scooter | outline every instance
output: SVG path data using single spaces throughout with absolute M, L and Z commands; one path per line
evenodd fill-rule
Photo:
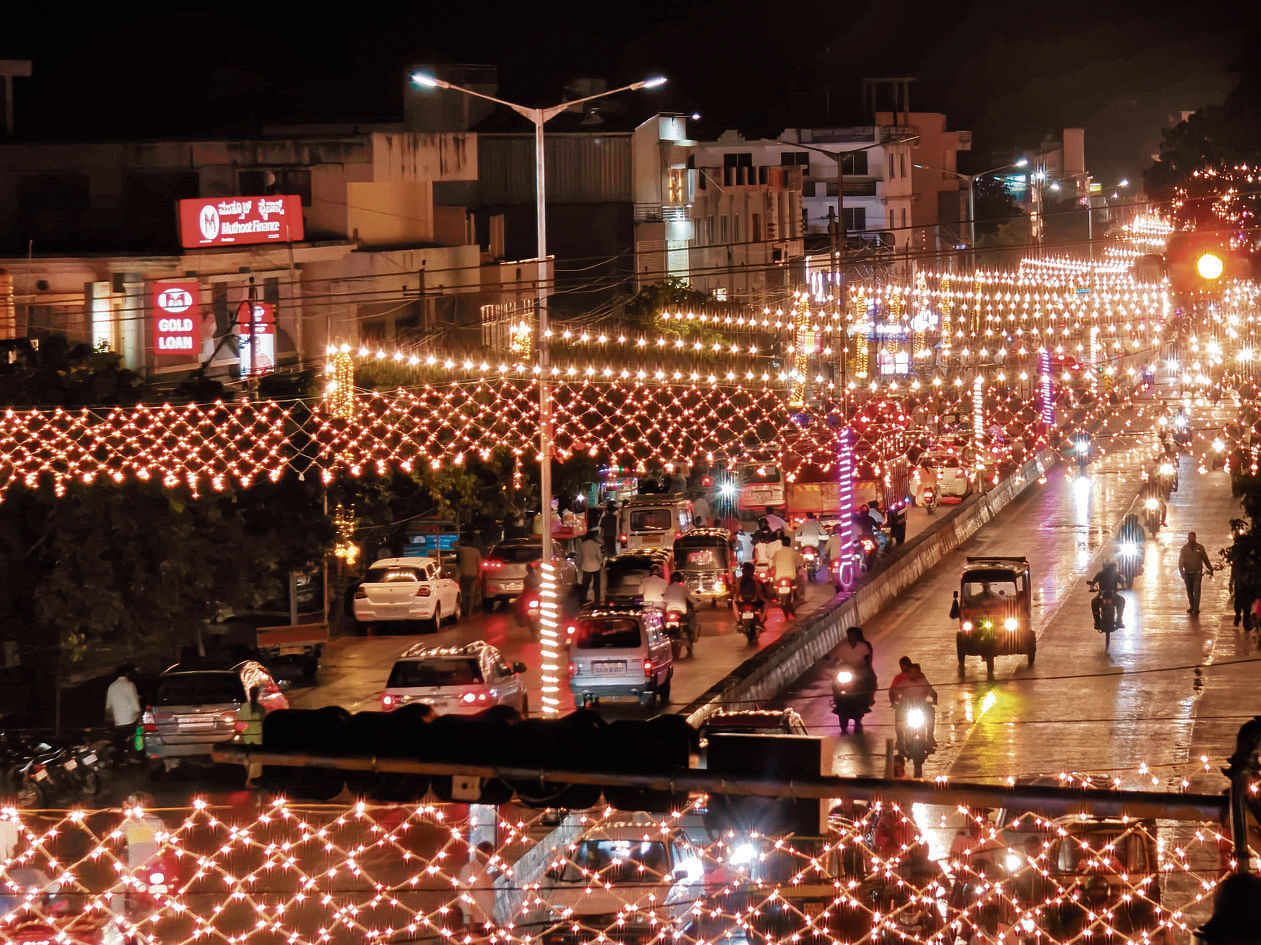
M 785 616 L 790 617 L 795 616 L 796 591 L 795 582 L 788 578 L 778 578 L 775 583 L 776 599 Z
M 538 591 L 531 590 L 523 592 L 518 596 L 514 605 L 514 617 L 519 626 L 528 626 L 532 639 L 537 641 L 540 637 L 541 631 L 541 597 Z
M 862 555 L 862 565 L 864 571 L 871 571 L 874 567 L 878 550 L 878 544 L 874 538 L 864 536 L 859 539 L 859 544 Z
M 1099 614 L 1099 625 L 1098 630 L 1105 635 L 1105 652 L 1109 651 L 1111 634 L 1118 630 L 1116 601 L 1112 592 L 1100 592 L 1101 604 Z M 1097 584 L 1091 582 L 1087 585 L 1093 590 L 1099 589 Z
M 755 645 L 763 629 L 761 611 L 757 604 L 747 601 L 737 602 L 737 630 L 745 635 L 748 645 Z
M 664 615 L 664 629 L 671 642 L 672 655 L 675 660 L 692 657 L 695 638 L 692 615 L 675 610 L 667 610 Z M 686 650 L 686 658 L 682 655 Z
M 897 740 L 903 757 L 912 761 L 914 777 L 918 778 L 923 776 L 923 764 L 928 755 L 935 751 L 930 733 L 934 710 L 931 700 L 914 701 L 899 704 L 896 719 Z
M 857 671 L 848 666 L 842 666 L 833 676 L 831 684 L 833 699 L 832 711 L 837 717 L 842 735 L 846 733 L 852 720 L 855 735 L 863 731 L 862 718 L 871 710 L 876 686 L 874 675 L 869 670 Z
M 808 544 L 801 547 L 801 555 L 810 581 L 814 581 L 818 572 L 821 567 L 821 559 L 817 547 Z
M 938 504 L 938 493 L 935 485 L 926 485 L 922 492 L 922 500 L 924 508 L 928 514 L 933 514 L 937 510 Z

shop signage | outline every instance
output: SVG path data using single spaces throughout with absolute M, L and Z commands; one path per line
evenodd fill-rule
M 188 357 L 198 355 L 200 346 L 200 284 L 195 280 L 153 282 L 153 347 L 155 355 Z
M 178 209 L 181 243 L 184 248 L 198 248 L 280 242 L 301 241 L 304 237 L 301 197 L 297 195 L 276 195 L 189 199 L 179 201 Z

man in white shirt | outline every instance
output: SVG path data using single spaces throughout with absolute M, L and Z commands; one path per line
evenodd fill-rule
M 643 605 L 664 609 L 665 593 L 668 586 L 663 577 L 662 567 L 657 564 L 653 564 L 650 569 L 650 573 L 641 581 L 639 589 Z
M 804 563 L 799 553 L 793 548 L 789 542 L 785 539 L 778 550 L 773 551 L 771 558 L 771 564 L 772 578 L 777 581 L 786 578 L 797 582 L 800 570 Z
M 109 686 L 106 693 L 105 708 L 108 720 L 114 728 L 114 740 L 119 759 L 125 759 L 133 756 L 135 727 L 141 711 L 138 692 L 134 684 L 128 677 L 129 669 L 125 666 L 119 666 L 117 673 L 117 677 Z
M 825 538 L 825 533 L 814 513 L 810 512 L 805 520 L 797 530 L 795 536 L 798 547 L 812 546 L 817 550 Z

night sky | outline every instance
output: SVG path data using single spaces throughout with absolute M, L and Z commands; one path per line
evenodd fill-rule
M 733 126 L 762 135 L 788 126 L 856 123 L 861 120 L 860 77 L 913 75 L 912 108 L 947 112 L 952 127 L 975 132 L 975 170 L 1036 144 L 1044 134 L 1072 124 L 1087 127 L 1088 166 L 1100 177 L 1138 174 L 1159 139 L 1159 129 L 1177 111 L 1221 100 L 1233 85 L 1232 70 L 1255 39 L 1261 16 L 1248 4 L 1206 0 L 1167 11 L 1153 4 L 1065 3 L 955 3 L 731 2 L 515 5 L 421 2 L 408 4 L 279 5 L 275 4 L 185 4 L 163 11 L 127 12 L 122 5 L 95 4 L 68 14 L 64 6 L 27 4 L 7 11 L 0 37 L 0 58 L 32 58 L 36 76 L 16 82 L 19 132 L 42 138 L 162 136 L 246 132 L 264 122 L 340 119 L 395 120 L 401 115 L 401 80 L 407 66 L 436 60 L 496 64 L 504 97 L 538 105 L 556 101 L 564 81 L 577 74 L 605 74 L 618 84 L 661 72 L 672 81 L 656 98 L 662 109 L 702 113 L 702 137 Z

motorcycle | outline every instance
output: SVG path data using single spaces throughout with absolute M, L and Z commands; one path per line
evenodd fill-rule
M 801 550 L 801 555 L 810 581 L 814 581 L 822 564 L 820 555 L 816 546 L 810 545 L 804 545 Z
M 1161 501 L 1153 496 L 1146 499 L 1144 503 L 1144 526 L 1153 538 L 1156 536 L 1161 526 Z
M 1143 569 L 1142 547 L 1136 541 L 1122 541 L 1118 547 L 1117 562 L 1119 575 L 1122 588 L 1127 589 L 1132 588 L 1134 579 Z
M 848 666 L 842 666 L 833 677 L 831 685 L 833 697 L 833 712 L 837 717 L 842 735 L 846 733 L 852 720 L 854 734 L 862 732 L 862 718 L 871 710 L 876 686 L 874 677 L 869 668 L 864 671 L 857 671 Z
M 925 510 L 929 514 L 934 514 L 938 506 L 938 493 L 935 485 L 926 485 L 923 490 L 922 495 L 922 499 Z
M 912 762 L 914 776 L 918 778 L 923 776 L 923 764 L 928 755 L 934 751 L 931 734 L 931 725 L 934 709 L 930 700 L 904 702 L 898 705 L 896 726 L 898 743 L 902 756 Z
M 862 555 L 862 562 L 863 570 L 868 572 L 874 569 L 875 562 L 878 551 L 878 544 L 874 538 L 864 536 L 859 539 L 859 544 Z
M 532 639 L 537 641 L 540 637 L 541 629 L 541 598 L 538 591 L 525 591 L 518 596 L 514 606 L 514 618 L 519 626 L 528 626 Z
M 1090 443 L 1088 439 L 1084 438 L 1079 438 L 1075 443 L 1075 451 L 1080 473 L 1085 473 L 1087 469 L 1090 459 Z
M 761 611 L 757 604 L 746 601 L 737 603 L 737 630 L 745 635 L 749 646 L 755 645 L 763 629 Z
M 693 654 L 695 635 L 693 628 L 693 620 L 690 613 L 684 613 L 677 610 L 667 610 L 664 615 L 664 630 L 670 640 L 673 658 L 677 660 L 683 658 L 691 658 Z M 686 657 L 681 656 L 686 650 Z
M 775 583 L 776 599 L 785 616 L 790 617 L 795 616 L 796 582 L 788 578 L 778 578 Z
M 1159 479 L 1161 488 L 1166 498 L 1178 489 L 1178 468 L 1175 462 L 1165 460 L 1161 463 L 1158 470 Z
M 1105 635 L 1105 652 L 1109 651 L 1111 635 L 1119 629 L 1117 619 L 1117 610 L 1115 598 L 1112 592 L 1100 592 L 1099 597 L 1101 604 L 1099 611 L 1099 622 L 1098 631 Z M 1092 582 L 1087 585 L 1093 590 L 1098 590 L 1098 585 Z

